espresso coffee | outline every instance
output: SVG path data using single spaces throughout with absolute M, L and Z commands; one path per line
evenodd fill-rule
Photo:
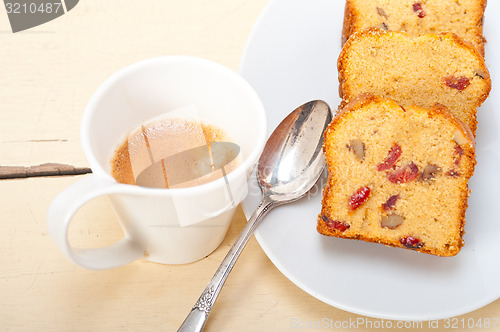
M 150 121 L 142 125 L 128 134 L 127 138 L 118 146 L 111 160 L 111 173 L 117 182 L 127 184 L 158 188 L 173 188 L 190 187 L 203 184 L 217 179 L 229 173 L 238 166 L 239 150 L 237 145 L 229 142 L 227 134 L 220 128 L 191 119 L 172 118 Z

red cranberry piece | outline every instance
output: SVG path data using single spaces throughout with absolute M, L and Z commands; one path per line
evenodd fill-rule
M 454 164 L 458 166 L 460 163 L 460 161 L 464 153 L 463 149 L 458 145 L 456 145 L 454 149 L 454 151 L 455 159 Z
M 343 232 L 349 228 L 350 228 L 350 225 L 344 222 L 336 220 L 332 220 L 332 219 L 324 215 L 322 215 L 323 222 L 324 220 L 326 224 L 329 227 Z
M 457 77 L 453 75 L 449 76 L 447 76 L 442 79 L 445 85 L 451 88 L 461 91 L 467 88 L 470 84 L 470 80 L 466 77 L 465 76 Z
M 368 198 L 370 194 L 370 188 L 366 186 L 363 186 L 356 190 L 353 195 L 351 195 L 348 201 L 348 204 L 351 210 L 353 211 L 360 207 Z
M 401 155 L 402 154 L 402 150 L 398 143 L 394 143 L 390 150 L 389 151 L 387 156 L 384 161 L 380 164 L 378 165 L 377 169 L 378 171 L 382 171 L 390 169 L 396 162 Z
M 422 5 L 422 4 L 418 2 L 413 4 L 413 11 L 418 14 L 416 15 L 420 18 L 422 18 L 426 16 L 426 12 L 423 10 Z
M 412 162 L 409 163 L 409 164 L 392 172 L 388 173 L 387 177 L 390 182 L 398 184 L 410 182 L 416 179 L 419 175 L 419 173 L 418 166 Z
M 384 211 L 392 210 L 395 206 L 396 202 L 400 197 L 399 193 L 398 195 L 394 195 L 388 198 L 386 202 L 382 205 Z
M 453 170 L 449 170 L 446 174 L 448 176 L 452 177 L 456 177 L 460 176 L 460 173 L 458 171 L 451 169 Z
M 400 243 L 406 247 L 412 249 L 416 249 L 421 248 L 425 245 L 424 244 L 421 240 L 416 237 L 412 236 L 407 236 L 399 239 Z

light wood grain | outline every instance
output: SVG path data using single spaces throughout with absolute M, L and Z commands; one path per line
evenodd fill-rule
M 170 0 L 164 1 L 106 0 L 84 0 L 65 16 L 28 31 L 12 34 L 5 14 L 0 14 L 0 106 L 0 166 L 32 166 L 49 162 L 69 164 L 78 167 L 88 166 L 79 142 L 80 120 L 88 99 L 106 77 L 132 62 L 159 55 L 182 54 L 204 57 L 237 70 L 245 44 L 254 23 L 268 0 Z M 176 331 L 234 241 L 246 221 L 240 208 L 236 214 L 226 239 L 214 253 L 201 261 L 185 265 L 161 265 L 141 260 L 123 267 L 104 271 L 89 271 L 76 266 L 67 260 L 48 236 L 45 218 L 48 206 L 56 194 L 83 176 L 0 180 L 0 331 Z M 377 320 L 355 315 L 327 305 L 305 293 L 281 274 L 265 255 L 253 237 L 243 252 L 220 295 L 207 324 L 206 331 L 290 331 L 307 324 L 333 324 L 362 320 L 376 324 Z M 70 231 L 71 244 L 82 247 L 107 245 L 119 239 L 122 234 L 108 200 L 100 197 L 88 204 L 77 213 Z M 500 300 L 462 317 L 474 319 L 500 317 Z M 359 325 L 356 331 L 374 331 L 379 329 Z M 405 331 L 425 331 L 426 324 Z M 332 327 L 330 331 L 344 331 L 348 329 Z
M 222 64 L 237 71 L 246 40 L 256 19 L 268 0 L 221 0 L 213 1 L 193 0 L 141 1 L 129 0 L 111 1 L 83 0 L 72 10 L 59 18 L 24 32 L 12 34 L 6 16 L 0 16 L 0 40 L 2 47 L 0 54 L 1 73 L 0 78 L 1 123 L 0 140 L 2 151 L 0 166 L 31 166 L 49 161 L 83 166 L 87 165 L 79 144 L 79 130 L 82 113 L 91 95 L 106 78 L 118 70 L 134 62 L 156 56 L 179 54 L 203 57 Z

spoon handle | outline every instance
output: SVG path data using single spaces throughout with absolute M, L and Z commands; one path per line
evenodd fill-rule
M 231 248 L 214 275 L 185 320 L 178 330 L 178 332 L 188 332 L 202 331 L 214 303 L 226 279 L 244 247 L 260 222 L 270 209 L 275 206 L 275 202 L 264 196 L 258 207 L 244 227 L 236 241 Z

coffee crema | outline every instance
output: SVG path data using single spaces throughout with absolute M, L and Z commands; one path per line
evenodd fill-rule
M 235 143 L 230 143 L 227 134 L 220 128 L 191 119 L 167 118 L 149 122 L 130 132 L 126 139 L 116 149 L 111 160 L 111 173 L 117 182 L 127 184 L 158 188 L 175 188 L 190 187 L 210 182 L 224 176 L 234 170 L 238 166 L 239 148 Z

